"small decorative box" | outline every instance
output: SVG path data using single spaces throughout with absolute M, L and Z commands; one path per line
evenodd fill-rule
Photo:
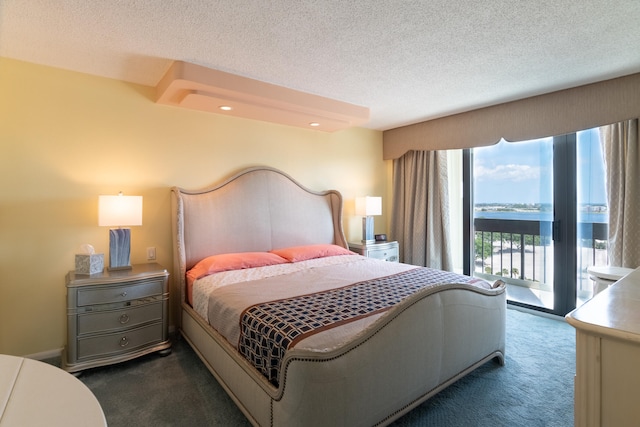
M 90 275 L 100 273 L 104 270 L 104 254 L 75 254 L 75 270 L 76 274 L 83 274 Z

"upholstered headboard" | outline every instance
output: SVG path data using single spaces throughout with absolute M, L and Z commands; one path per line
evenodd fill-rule
M 342 198 L 340 193 L 334 190 L 315 192 L 304 187 L 284 172 L 268 167 L 253 167 L 240 172 L 220 184 L 205 189 L 192 191 L 176 187 L 172 188 L 172 223 L 174 254 L 174 265 L 181 289 L 184 289 L 185 272 L 196 263 L 207 256 L 226 253 L 261 251 L 308 244 L 331 243 L 348 248 L 342 225 Z

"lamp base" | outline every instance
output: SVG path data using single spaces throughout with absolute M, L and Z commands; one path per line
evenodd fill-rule
M 108 271 L 121 270 L 127 270 L 132 268 L 130 262 L 130 228 L 120 228 L 118 229 L 110 229 L 109 256 L 109 264 Z
M 363 219 L 363 236 L 362 243 L 366 243 L 366 244 L 375 242 L 374 233 L 374 220 L 373 216 L 364 216 Z

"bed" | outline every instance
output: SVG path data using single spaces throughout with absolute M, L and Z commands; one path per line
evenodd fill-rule
M 338 191 L 312 192 L 281 171 L 267 167 L 253 167 L 240 172 L 212 187 L 194 191 L 172 187 L 172 232 L 176 286 L 180 289 L 181 306 L 179 324 L 180 332 L 251 423 L 262 426 L 295 426 L 299 425 L 366 426 L 388 424 L 490 359 L 504 364 L 506 292 L 502 282 L 490 283 L 451 273 L 366 258 L 349 251 L 342 227 L 342 197 Z M 364 295 L 365 304 L 353 302 Z

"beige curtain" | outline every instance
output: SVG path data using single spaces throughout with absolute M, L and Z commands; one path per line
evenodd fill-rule
M 448 270 L 452 268 L 449 238 L 447 169 L 446 151 L 410 151 L 393 162 L 393 184 L 394 190 L 391 228 L 392 236 L 399 244 L 401 261 L 410 264 Z
M 631 268 L 640 267 L 640 142 L 638 132 L 638 118 L 606 126 L 600 127 L 601 141 L 605 162 L 605 170 L 608 202 L 609 208 L 609 265 Z

